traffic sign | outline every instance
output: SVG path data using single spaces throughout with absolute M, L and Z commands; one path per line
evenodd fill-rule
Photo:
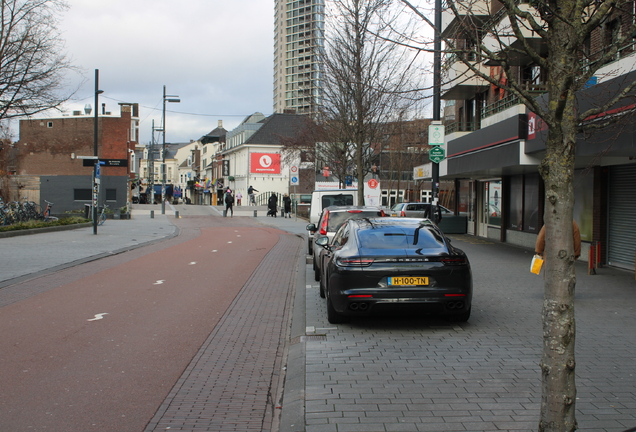
M 296 175 L 294 175 L 290 177 L 290 185 L 295 186 L 299 185 L 299 177 Z
M 445 159 L 445 152 L 444 148 L 440 147 L 433 147 L 429 152 L 429 158 L 432 162 L 436 163 L 440 163 L 441 161 Z
M 430 146 L 439 146 L 444 145 L 445 137 L 445 129 L 444 125 L 440 124 L 430 124 L 428 130 L 428 138 Z

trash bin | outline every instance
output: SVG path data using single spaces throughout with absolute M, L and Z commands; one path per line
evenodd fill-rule
M 92 219 L 92 205 L 90 204 L 83 204 L 85 205 L 84 214 L 84 218 L 87 219 Z

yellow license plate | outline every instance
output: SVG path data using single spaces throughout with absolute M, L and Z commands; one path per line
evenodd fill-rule
M 388 285 L 412 286 L 424 286 L 428 285 L 429 281 L 428 282 L 428 277 L 388 277 Z

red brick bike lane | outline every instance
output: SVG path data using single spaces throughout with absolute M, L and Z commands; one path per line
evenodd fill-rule
M 0 430 L 128 431 L 173 430 L 269 430 L 274 416 L 273 390 L 278 386 L 297 263 L 302 241 L 294 235 L 235 219 L 205 224 L 213 226 L 198 228 L 195 220 L 179 220 L 184 235 L 155 245 L 83 265 L 55 273 L 55 287 L 0 309 L 0 362 L 3 366 L 0 376 Z M 43 285 L 42 279 L 21 283 L 26 291 L 31 284 Z

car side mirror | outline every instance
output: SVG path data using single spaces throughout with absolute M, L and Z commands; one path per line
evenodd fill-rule
M 306 226 L 306 230 L 312 232 L 318 231 L 317 230 L 317 228 L 315 224 L 311 223 Z
M 330 249 L 329 244 L 329 238 L 326 236 L 321 236 L 315 240 L 315 244 L 317 244 L 317 245 L 327 249 Z

